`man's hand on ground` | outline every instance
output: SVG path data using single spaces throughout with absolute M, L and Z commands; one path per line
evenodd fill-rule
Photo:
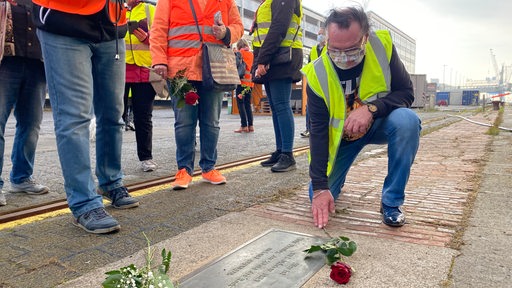
M 315 226 L 319 228 L 323 228 L 327 225 L 329 218 L 329 213 L 335 213 L 335 208 L 334 199 L 332 195 L 329 190 L 322 190 L 318 191 L 315 191 L 313 196 L 312 205 L 312 210 Z

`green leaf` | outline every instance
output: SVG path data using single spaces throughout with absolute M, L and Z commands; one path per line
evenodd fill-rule
M 351 256 L 357 249 L 357 245 L 354 244 L 356 243 L 352 241 L 348 243 L 346 242 L 341 243 L 341 244 L 338 249 L 338 252 L 343 255 L 349 257 L 347 256 Z
M 354 251 L 352 252 L 356 252 L 357 250 L 357 245 L 354 241 L 350 241 L 349 243 L 349 247 Z
M 171 251 L 167 252 L 166 253 L 165 247 L 162 251 L 162 263 L 159 268 L 159 271 L 164 274 L 166 274 L 169 270 L 171 259 L 172 254 Z
M 120 275 L 122 274 L 120 270 L 111 270 L 113 271 L 109 271 L 104 274 L 109 275 L 115 275 L 119 274 Z
M 330 265 L 338 260 L 339 260 L 338 251 L 335 249 L 330 249 L 326 251 L 326 255 L 327 263 Z
M 303 252 L 310 253 L 311 253 L 322 250 L 321 246 L 313 245 L 308 249 L 303 251 Z
M 176 106 L 178 107 L 176 108 L 183 108 L 185 104 L 185 100 L 183 99 L 179 99 Z
M 347 237 L 341 236 L 338 238 L 341 239 L 343 241 L 347 241 L 351 240 Z
M 117 285 L 120 284 L 122 279 L 123 279 L 123 275 L 119 274 L 112 274 L 106 278 L 106 280 L 102 283 L 102 287 L 107 288 L 116 288 Z M 107 273 L 108 275 L 108 272 Z

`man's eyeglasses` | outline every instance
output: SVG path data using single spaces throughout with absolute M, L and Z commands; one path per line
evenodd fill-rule
M 327 50 L 328 54 L 333 58 L 336 58 L 341 57 L 343 61 L 354 61 L 358 59 L 361 55 L 365 53 L 364 47 L 366 44 L 366 38 L 364 35 L 361 39 L 361 43 L 359 47 L 351 48 L 345 50 L 341 50 L 329 48 L 329 43 L 326 44 L 328 45 Z

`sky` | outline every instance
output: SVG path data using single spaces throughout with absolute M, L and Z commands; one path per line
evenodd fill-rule
M 503 64 L 512 68 L 512 1 L 504 0 L 360 0 L 354 2 L 362 4 L 365 10 L 374 12 L 411 37 L 416 40 L 416 61 L 415 74 L 426 74 L 428 79 L 437 78 L 442 83 L 457 85 L 463 84 L 466 79 L 483 80 L 496 75 L 491 56 L 490 48 L 493 50 L 498 68 L 501 72 Z M 302 0 L 303 5 L 319 13 L 326 15 L 329 9 L 350 3 L 342 0 Z

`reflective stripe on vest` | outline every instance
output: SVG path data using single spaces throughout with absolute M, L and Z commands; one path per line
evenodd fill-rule
M 170 39 L 168 42 L 168 48 L 201 48 L 201 42 L 198 34 L 197 33 L 197 25 L 191 26 L 182 26 L 168 29 L 168 35 Z M 213 37 L 213 31 L 211 26 L 200 25 L 199 27 L 203 34 L 203 38 L 205 35 L 209 35 Z M 187 35 L 196 35 L 192 37 L 198 38 L 194 40 L 186 40 L 174 39 L 179 37 Z
M 190 6 L 189 1 L 170 1 L 169 12 L 169 27 L 167 37 L 167 57 L 192 57 L 201 54 L 201 40 Z M 235 1 L 215 1 L 211 0 L 205 1 L 192 0 L 197 17 L 199 28 L 204 42 L 213 43 L 220 45 L 225 45 L 222 41 L 215 38 L 212 31 L 212 27 L 214 24 L 214 15 L 217 10 L 227 17 L 223 21 L 226 26 L 229 26 L 229 13 L 230 5 Z M 202 7 L 200 2 L 206 2 L 206 6 Z
M 306 65 L 302 70 L 307 79 L 308 85 L 316 95 L 323 98 L 329 112 L 329 153 L 327 171 L 327 175 L 330 175 L 336 158 L 339 146 L 342 139 L 344 122 L 346 115 L 346 101 L 340 81 L 332 62 L 327 53 L 323 53 L 318 60 Z M 360 99 L 365 103 L 374 100 L 377 94 L 382 93 L 387 93 L 390 89 L 391 77 L 389 63 L 392 51 L 392 44 L 391 37 L 388 31 L 382 31 L 371 32 L 369 36 L 369 41 L 366 45 L 366 54 L 364 61 L 359 90 Z
M 271 25 L 272 14 L 271 7 L 273 0 L 267 0 L 262 2 L 257 11 L 255 25 L 256 23 L 256 28 L 253 41 L 252 43 L 254 47 L 261 47 L 268 33 L 268 31 Z M 302 39 L 302 29 L 300 29 L 300 25 L 303 13 L 301 4 L 300 9 L 300 14 L 298 17 L 294 12 L 285 37 L 280 44 L 281 47 L 303 48 Z

